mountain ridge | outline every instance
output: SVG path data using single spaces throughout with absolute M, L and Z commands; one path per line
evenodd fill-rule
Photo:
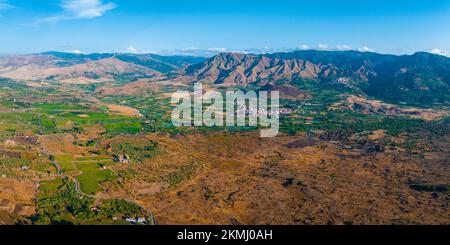
M 47 80 L 79 84 L 96 83 L 114 80 L 132 81 L 142 78 L 151 78 L 162 74 L 168 72 L 180 69 L 188 65 L 203 60 L 196 57 L 161 56 L 150 54 L 125 54 L 103 53 L 84 54 L 68 53 L 51 51 L 37 54 L 19 55 L 13 55 L 0 57 L 0 77 L 20 80 L 43 81 Z
M 225 86 L 246 86 L 252 84 L 263 85 L 267 83 L 287 82 L 289 83 L 307 80 L 312 80 L 321 85 L 338 86 L 355 91 L 363 92 L 371 96 L 389 100 L 406 101 L 421 103 L 447 103 L 450 99 L 450 58 L 423 52 L 419 52 L 412 55 L 387 55 L 369 52 L 347 51 L 323 51 L 309 50 L 307 51 L 299 51 L 258 55 L 250 54 L 222 53 L 201 63 L 192 65 L 183 70 L 180 75 L 189 77 L 188 82 L 201 82 Z
M 450 102 L 450 58 L 425 52 L 418 52 L 411 55 L 403 55 L 381 54 L 372 52 L 300 50 L 298 51 L 261 54 L 221 53 L 208 59 L 189 56 L 163 56 L 151 54 L 102 53 L 84 54 L 68 53 L 51 51 L 37 54 L 0 57 L 0 77 L 23 80 L 47 80 L 74 83 L 94 83 L 117 80 L 123 82 L 128 82 L 140 79 L 148 79 L 152 81 L 174 81 L 186 83 L 199 82 L 219 86 L 252 86 L 261 87 L 269 83 L 273 85 L 284 83 L 301 86 L 306 82 L 312 82 L 318 87 L 341 88 L 353 93 L 363 94 L 392 102 L 403 102 L 419 104 L 446 103 Z

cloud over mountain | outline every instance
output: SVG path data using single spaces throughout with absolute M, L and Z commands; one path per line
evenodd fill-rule
M 450 57 L 450 52 L 448 51 L 441 50 L 436 48 L 433 49 L 427 52 L 434 54 L 445 56 Z
M 363 47 L 358 49 L 358 51 L 363 52 L 374 52 L 374 49 L 370 48 L 366 46 Z
M 347 45 L 343 44 L 345 45 L 337 45 L 336 48 L 337 50 L 344 51 L 349 50 L 353 50 L 353 48 L 351 46 Z
M 136 54 L 140 52 L 135 48 L 136 47 L 131 46 L 127 49 L 128 54 L 129 53 Z
M 318 47 L 318 49 L 323 50 L 328 50 L 329 48 L 327 45 L 323 44 L 319 44 Z

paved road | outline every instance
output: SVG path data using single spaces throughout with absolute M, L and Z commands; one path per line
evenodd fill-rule
M 57 161 L 55 160 L 51 160 L 53 165 L 54 165 L 57 170 L 58 175 L 62 175 L 64 172 L 64 171 Z M 41 153 L 45 155 L 49 160 L 50 158 L 50 154 L 48 154 L 42 147 L 41 152 Z

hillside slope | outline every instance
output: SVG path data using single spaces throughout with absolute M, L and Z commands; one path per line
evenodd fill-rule
M 102 82 L 111 80 L 126 81 L 132 81 L 141 78 L 149 78 L 160 75 L 163 73 L 183 68 L 183 67 L 203 60 L 202 58 L 192 57 L 170 56 L 165 57 L 151 54 L 114 54 L 110 53 L 94 54 L 79 54 L 55 52 L 48 52 L 39 54 L 8 56 L 0 57 L 0 77 L 2 77 L 19 80 L 37 80 L 42 81 L 46 80 L 74 84 L 84 84 Z
M 191 65 L 182 72 L 182 76 L 189 77 L 188 81 L 194 81 L 217 84 L 228 86 L 256 84 L 263 85 L 269 82 L 272 83 L 285 81 L 292 82 L 308 80 L 318 82 L 322 85 L 340 86 L 352 91 L 363 92 L 368 95 L 391 101 L 423 103 L 444 103 L 450 101 L 450 59 L 445 57 L 422 52 L 411 55 L 396 56 L 352 51 L 333 52 L 309 50 L 284 53 L 268 54 L 260 55 L 229 53 L 220 54 L 199 64 Z

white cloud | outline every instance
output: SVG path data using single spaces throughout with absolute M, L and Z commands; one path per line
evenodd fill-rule
M 328 46 L 324 44 L 319 44 L 318 47 L 320 50 L 328 50 Z
M 131 46 L 127 49 L 128 54 L 129 53 L 135 54 L 139 53 L 137 49 L 135 47 Z
M 77 49 L 69 51 L 69 53 L 79 54 L 83 54 L 83 52 Z
M 199 49 L 195 47 L 189 47 L 180 49 L 182 51 L 194 51 Z
M 363 52 L 374 52 L 374 49 L 370 48 L 366 46 L 363 47 L 358 49 L 358 51 Z
M 248 54 L 248 52 L 243 50 L 233 50 L 229 52 L 231 53 L 246 54 Z
M 434 54 L 440 55 L 448 57 L 450 57 L 450 52 L 448 51 L 441 50 L 436 48 L 433 49 L 426 52 L 428 52 Z
M 349 50 L 353 50 L 353 48 L 351 46 L 347 45 L 343 44 L 345 45 L 337 45 L 336 48 L 337 50 L 344 51 Z
M 106 3 L 102 0 L 62 0 L 60 4 L 62 11 L 60 14 L 43 18 L 43 19 L 38 20 L 38 23 L 43 22 L 56 22 L 64 20 L 83 19 L 91 19 L 103 16 L 107 12 L 116 8 L 118 6 L 110 1 Z
M 219 53 L 241 53 L 245 54 L 250 53 L 246 50 L 237 50 L 225 48 L 204 48 L 189 47 L 185 48 L 172 50 L 162 50 L 152 53 L 156 53 L 162 55 L 183 55 L 194 56 L 207 57 L 211 57 L 216 55 Z M 255 53 L 256 52 L 251 52 L 251 53 Z
M 307 45 L 305 44 L 304 44 L 303 44 L 298 47 L 298 48 L 302 50 L 306 50 L 311 48 Z
M 64 0 L 61 4 L 61 8 L 65 11 L 78 18 L 91 18 L 100 17 L 104 15 L 108 11 L 113 9 L 117 7 L 117 5 L 111 2 L 103 3 L 103 0 Z
M 213 52 L 221 53 L 226 52 L 227 52 L 227 49 L 225 48 L 208 48 L 208 51 Z

